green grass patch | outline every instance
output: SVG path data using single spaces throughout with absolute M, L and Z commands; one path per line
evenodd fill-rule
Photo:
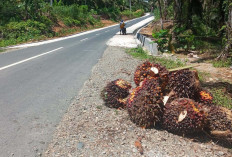
M 0 53 L 4 52 L 5 50 L 0 48 Z
M 163 65 L 168 69 L 172 69 L 185 66 L 186 64 L 182 62 L 183 61 L 177 59 L 176 61 L 174 60 L 169 59 L 165 58 L 161 58 L 153 57 L 154 58 L 150 59 L 151 62 L 160 63 L 162 65 Z
M 212 94 L 214 98 L 213 102 L 218 105 L 231 109 L 232 109 L 232 98 L 226 95 L 225 94 L 223 91 L 223 89 L 213 88 L 214 89 L 210 89 L 210 91 Z
M 198 75 L 200 82 L 205 82 L 206 81 L 209 76 L 210 78 L 210 73 L 205 72 L 197 71 L 198 73 Z
M 164 66 L 168 69 L 171 69 L 185 66 L 185 63 L 181 62 L 183 61 L 177 60 L 173 60 L 165 58 L 155 57 L 147 54 L 142 48 L 143 47 L 141 47 L 137 48 L 127 49 L 126 52 L 132 56 L 139 59 L 144 60 L 149 60 L 151 62 L 158 63 Z
M 232 64 L 232 58 L 229 58 L 226 60 L 212 61 L 213 66 L 216 67 L 230 67 Z
M 132 56 L 136 58 L 144 60 L 142 59 L 149 59 L 153 57 L 149 55 L 142 49 L 144 48 L 140 47 L 138 48 L 127 49 L 126 52 Z
M 137 18 L 143 16 L 144 14 L 144 10 L 140 9 L 134 12 L 129 10 L 125 10 L 121 12 L 121 16 L 125 16 L 133 18 Z

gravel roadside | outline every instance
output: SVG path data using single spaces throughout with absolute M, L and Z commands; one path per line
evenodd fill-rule
M 175 135 L 163 130 L 149 129 L 146 130 L 135 126 L 129 119 L 127 112 L 124 110 L 110 109 L 103 105 L 103 101 L 100 97 L 100 93 L 107 83 L 116 79 L 121 78 L 133 83 L 133 74 L 136 67 L 141 61 L 133 58 L 125 53 L 125 49 L 117 47 L 108 47 L 105 51 L 103 56 L 93 68 L 91 76 L 85 83 L 75 101 L 69 108 L 67 112 L 58 126 L 53 138 L 46 151 L 42 156 L 51 157 L 75 157 L 79 156 L 88 157 L 92 156 L 94 157 L 117 156 L 134 157 L 138 156 L 155 157 L 194 156 L 205 157 L 224 156 L 222 157 L 232 156 L 231 150 L 220 146 L 210 141 L 205 142 L 203 143 L 196 140 Z M 135 146 L 138 139 L 140 139 L 144 154 L 142 156 Z

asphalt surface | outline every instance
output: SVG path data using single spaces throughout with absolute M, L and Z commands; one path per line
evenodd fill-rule
M 15 157 L 30 156 L 30 157 L 39 156 L 46 148 L 51 139 L 57 125 L 68 108 L 91 73 L 91 69 L 98 61 L 106 48 L 106 42 L 119 31 L 119 25 L 76 37 L 56 42 L 33 47 L 24 48 L 22 49 L 0 54 L 0 157 L 17 156 Z M 127 27 L 128 27 L 150 16 L 146 16 L 127 23 Z

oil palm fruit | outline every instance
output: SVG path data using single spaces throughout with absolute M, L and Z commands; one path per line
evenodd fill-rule
M 212 105 L 213 103 L 213 95 L 208 91 L 204 89 L 202 89 L 198 92 L 197 101 L 205 105 Z
M 210 110 L 209 110 L 207 118 L 209 126 L 208 125 L 211 134 L 215 137 L 219 139 L 225 140 L 226 141 L 232 144 L 232 110 L 228 109 L 224 107 L 213 105 L 209 106 Z
M 148 61 L 147 61 L 143 63 L 136 68 L 134 75 L 134 81 L 137 86 L 139 86 L 140 82 L 142 82 L 145 78 L 149 78 L 153 76 L 154 76 L 154 72 L 152 70 L 151 72 L 151 67 L 153 67 L 153 64 Z
M 145 62 L 137 67 L 134 74 L 134 81 L 137 86 L 139 86 L 140 82 L 141 82 L 146 78 L 155 78 L 159 77 L 161 78 L 163 82 L 162 83 L 163 88 L 167 85 L 168 81 L 168 73 L 167 69 L 159 64 L 155 64 L 151 63 L 148 61 Z
M 194 100 L 186 98 L 179 98 L 172 101 L 172 102 L 165 105 L 165 108 L 163 116 L 162 126 L 167 130 L 174 133 L 179 134 L 188 134 L 202 131 L 206 124 L 206 121 L 205 114 L 201 105 L 195 102 Z
M 131 84 L 128 82 L 122 79 L 118 79 L 113 81 L 112 81 L 106 85 L 106 87 L 102 90 L 101 95 L 101 96 L 104 101 L 106 106 L 113 108 L 125 107 L 124 106 L 126 105 L 126 101 L 125 98 L 129 95 L 129 91 L 131 88 Z
M 166 67 L 159 64 L 154 64 L 153 68 L 154 67 L 157 68 L 159 72 L 159 77 L 161 78 L 162 82 L 162 88 L 165 88 L 167 86 L 168 82 L 168 78 L 169 72 L 166 68 Z
M 147 128 L 152 127 L 162 119 L 163 109 L 164 111 L 164 106 L 162 101 L 163 97 L 162 89 L 159 82 L 160 82 L 159 79 L 153 78 L 151 79 L 145 79 L 140 86 L 137 87 L 133 90 L 128 99 L 127 106 L 128 113 L 131 120 L 137 125 L 141 127 Z
M 169 88 L 174 91 L 176 95 L 180 98 L 188 98 L 193 99 L 195 100 L 200 87 L 199 79 L 196 71 L 184 70 L 180 70 L 173 72 L 169 74 Z

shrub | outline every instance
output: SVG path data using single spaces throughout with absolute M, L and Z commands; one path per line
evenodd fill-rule
M 49 37 L 52 33 L 51 28 L 47 27 L 46 24 L 36 21 L 30 20 L 26 20 L 28 21 L 15 22 L 11 22 L 1 28 L 0 32 L 2 32 L 2 37 L 4 40 L 0 41 L 1 42 L 1 46 L 6 46 L 12 44 L 14 44 L 26 41 L 33 39 L 40 39 L 45 37 L 45 36 Z M 5 39 L 7 41 L 4 41 Z
M 227 58 L 229 59 L 225 60 L 213 61 L 213 66 L 216 67 L 230 67 L 232 64 L 232 58 Z
M 158 47 L 159 51 L 163 52 L 167 49 L 168 45 L 167 43 L 168 43 L 169 34 L 169 30 L 162 30 L 162 29 L 158 32 L 156 32 L 151 35 L 156 39 L 155 41 L 158 45 Z

